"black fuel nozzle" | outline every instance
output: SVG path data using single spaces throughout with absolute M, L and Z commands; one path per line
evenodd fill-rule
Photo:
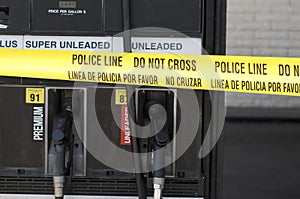
M 54 192 L 55 198 L 63 198 L 63 190 L 64 184 L 65 178 L 64 180 L 65 166 L 65 145 L 64 141 L 65 137 L 64 133 L 59 129 L 55 129 L 52 134 L 52 138 L 54 142 L 55 156 L 55 160 L 53 168 L 53 180 Z
M 54 142 L 54 146 L 56 158 L 55 159 L 55 164 L 53 168 L 53 176 L 63 176 L 65 172 L 64 164 L 65 154 L 65 137 L 64 132 L 63 132 L 59 129 L 55 129 L 52 133 L 52 139 Z
M 72 130 L 73 117 L 71 112 L 72 108 L 72 102 L 69 98 L 65 98 L 63 102 L 63 109 L 54 119 L 53 124 L 52 139 L 54 143 L 55 157 L 55 159 L 53 169 L 53 178 L 54 194 L 56 199 L 58 199 L 63 198 L 64 194 L 63 195 L 63 190 L 65 179 L 66 170 L 67 170 L 65 165 L 66 165 L 65 157 L 66 149 L 69 144 L 69 140 L 71 136 Z
M 154 137 L 153 147 L 154 149 L 153 172 L 153 177 L 154 199 L 161 199 L 162 197 L 162 190 L 164 189 L 165 179 L 165 171 L 164 166 L 165 158 L 164 147 L 168 144 L 169 140 L 169 136 L 168 131 L 164 128 L 166 120 L 166 115 L 167 115 L 164 107 L 158 102 L 154 101 L 151 101 L 146 104 L 146 112 L 148 112 L 149 117 L 151 120 L 151 130 L 155 134 Z
M 168 144 L 169 140 L 169 136 L 167 131 L 163 130 L 162 130 L 154 136 L 154 147 L 155 151 L 154 154 L 153 169 L 154 169 L 153 173 L 153 177 L 154 199 L 161 199 L 162 197 L 162 190 L 164 189 L 165 179 L 165 171 L 164 167 L 165 157 L 164 149 L 163 148 Z
M 169 137 L 168 132 L 164 131 L 166 130 L 162 130 L 154 136 L 154 151 L 155 149 L 154 156 L 154 166 L 153 177 L 159 178 L 163 178 L 165 177 L 164 160 L 165 159 L 164 156 L 165 156 L 163 148 L 167 145 L 169 141 Z

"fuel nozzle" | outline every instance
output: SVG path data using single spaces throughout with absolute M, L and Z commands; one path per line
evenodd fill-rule
M 164 188 L 165 180 L 165 171 L 164 166 L 165 158 L 164 147 L 168 144 L 169 140 L 169 136 L 168 131 L 164 128 L 166 120 L 166 112 L 164 108 L 160 103 L 155 101 L 151 101 L 146 104 L 146 110 L 148 113 L 151 120 L 151 130 L 155 134 L 154 137 L 153 148 L 154 148 L 153 171 L 153 177 L 154 199 L 161 199 L 162 197 L 162 192 Z
M 65 153 L 65 149 L 64 138 L 65 138 L 64 134 L 61 130 L 57 129 L 55 129 L 52 134 L 52 138 L 54 142 L 55 146 L 55 160 L 53 170 L 53 178 L 54 194 L 56 199 L 61 198 L 63 198 L 63 190 L 65 178 L 64 180 L 65 167 L 64 165 Z
M 71 103 L 72 103 L 71 99 L 67 98 L 64 98 L 63 103 L 63 110 L 54 118 L 53 123 L 52 139 L 54 143 L 55 157 L 55 159 L 53 169 L 53 178 L 54 194 L 56 199 L 62 199 L 64 195 L 63 193 L 63 189 L 65 180 L 66 168 L 66 162 L 65 157 L 66 149 L 69 143 L 69 138 L 71 137 L 72 125 L 73 119 L 71 110 L 72 108 Z
M 155 135 L 154 140 L 155 138 L 154 144 L 154 148 L 155 150 L 154 155 L 153 168 L 154 166 L 153 177 L 154 199 L 161 199 L 162 197 L 162 190 L 164 189 L 165 179 L 165 171 L 164 167 L 165 157 L 164 148 L 167 144 L 169 140 L 169 136 L 167 132 L 163 130 L 159 132 L 159 133 Z

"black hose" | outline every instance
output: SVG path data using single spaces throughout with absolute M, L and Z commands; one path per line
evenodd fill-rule
M 140 153 L 140 147 L 139 147 L 137 135 L 135 126 L 136 122 L 136 115 L 135 110 L 134 101 L 128 99 L 128 108 L 129 112 L 131 115 L 131 117 L 129 117 L 129 121 L 131 134 L 131 145 L 133 153 L 137 154 Z M 133 156 L 134 166 L 136 173 L 135 175 L 136 179 L 138 195 L 139 199 L 145 199 L 147 198 L 145 185 L 143 176 L 141 172 L 142 171 L 142 167 L 141 164 L 142 164 L 140 156 Z M 131 86 L 127 86 L 127 91 L 128 93 L 132 93 L 132 88 Z
M 221 161 L 219 157 L 219 147 L 222 142 L 221 136 L 217 143 L 214 147 L 210 153 L 209 158 L 209 199 L 215 199 L 219 198 L 219 194 L 220 189 L 218 184 L 220 175 L 219 174 L 219 166 L 217 166 L 221 163 L 218 161 Z M 211 103 L 216 105 L 214 105 L 211 110 L 213 116 L 210 121 L 212 126 L 210 134 L 211 138 L 211 141 L 219 139 L 218 138 L 218 131 L 219 129 L 217 127 L 220 122 L 220 115 L 222 115 L 222 111 L 224 107 L 224 93 L 215 91 L 211 93 Z
M 123 32 L 123 44 L 124 52 L 126 52 L 130 53 L 132 51 L 131 48 L 131 42 L 130 27 L 131 29 L 130 20 L 130 0 L 122 0 L 122 14 Z
M 218 164 L 217 157 L 218 159 L 217 144 L 212 150 L 210 153 L 210 157 L 209 166 L 210 164 L 209 171 L 209 175 L 210 177 L 209 182 L 210 186 L 209 193 L 209 198 L 212 199 L 217 199 L 217 174 L 218 170 L 217 165 Z
M 122 10 L 123 32 L 123 44 L 124 52 L 128 52 L 129 53 L 132 51 L 131 48 L 130 21 L 130 4 L 129 0 L 122 0 Z M 130 122 L 129 123 L 132 136 L 131 137 L 132 145 L 132 150 L 134 154 L 140 153 L 140 147 L 139 149 L 138 139 L 136 136 L 136 130 L 135 126 L 136 122 L 136 115 L 134 101 L 128 99 L 128 106 L 129 112 L 131 115 L 131 117 L 129 117 Z M 145 199 L 147 198 L 145 185 L 142 173 L 141 174 L 142 168 L 141 156 L 134 156 L 134 165 L 136 173 L 135 175 L 136 179 L 138 195 L 139 199 Z M 134 89 L 130 86 L 127 85 L 127 93 L 130 94 L 134 92 Z

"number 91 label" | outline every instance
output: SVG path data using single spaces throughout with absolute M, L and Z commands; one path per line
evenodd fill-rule
M 126 105 L 127 103 L 127 99 L 126 90 L 124 89 L 116 89 L 115 98 L 115 104 L 120 105 Z
M 26 103 L 35 104 L 44 104 L 44 88 L 26 88 Z

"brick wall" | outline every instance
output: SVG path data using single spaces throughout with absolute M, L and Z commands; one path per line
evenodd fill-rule
M 227 55 L 246 55 L 269 56 L 300 57 L 300 0 L 227 0 L 228 5 L 227 32 Z M 290 97 L 285 97 L 261 95 L 241 94 L 228 93 L 227 98 L 227 104 L 230 106 L 242 106 L 247 107 L 251 106 L 260 107 L 300 107 L 300 98 Z
M 228 0 L 228 23 L 227 53 L 237 55 L 254 55 L 277 56 L 300 56 L 300 0 Z

